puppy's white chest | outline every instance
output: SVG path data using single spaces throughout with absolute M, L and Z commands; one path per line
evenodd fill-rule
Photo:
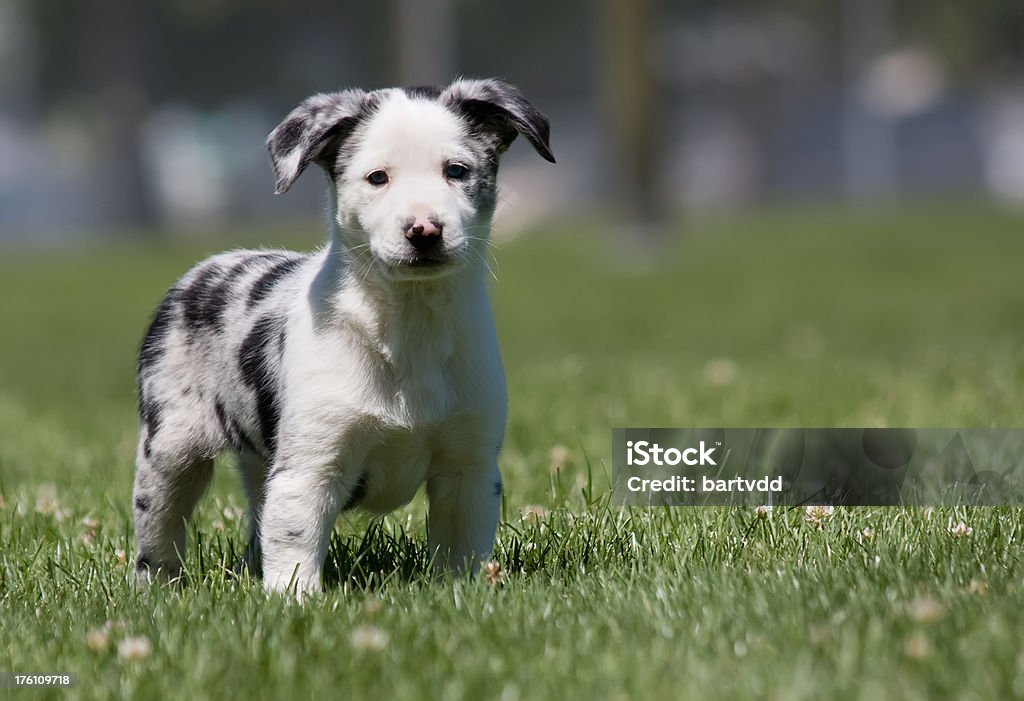
M 370 511 L 387 512 L 409 502 L 425 479 L 432 462 L 438 454 L 447 453 L 449 440 L 446 429 L 452 414 L 456 393 L 450 376 L 441 364 L 422 367 L 414 373 L 390 373 L 377 384 L 378 395 L 375 403 L 379 410 L 369 423 L 374 427 L 360 438 L 365 444 L 365 459 L 361 472 L 365 477 L 367 489 L 362 506 Z
M 444 421 L 453 409 L 457 394 L 453 385 L 455 380 L 445 364 L 435 362 L 431 364 L 398 372 L 392 370 L 384 380 L 378 383 L 379 405 L 383 410 L 380 418 L 385 422 L 413 430 Z

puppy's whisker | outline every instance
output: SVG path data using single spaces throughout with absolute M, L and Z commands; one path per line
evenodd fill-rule
M 479 263 L 485 268 L 493 279 L 497 282 L 498 278 L 494 270 L 482 253 L 476 250 L 470 248 L 466 250 L 466 256 L 468 260 L 468 264 Z
M 493 226 L 487 225 L 469 225 L 463 228 L 466 231 L 473 231 L 482 230 L 490 232 L 496 230 Z
M 496 199 L 505 204 L 509 207 L 511 208 L 515 208 L 515 205 L 511 202 L 497 193 L 496 198 Z
M 500 246 L 491 240 L 487 238 L 468 235 L 465 237 L 469 240 L 479 242 L 483 244 L 488 248 L 499 250 Z
M 361 265 L 359 270 L 356 276 L 360 283 L 364 283 L 367 279 L 374 263 L 374 259 L 372 255 L 365 256 L 365 260 Z

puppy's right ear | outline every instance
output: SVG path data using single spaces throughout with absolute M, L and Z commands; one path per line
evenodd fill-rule
M 508 148 L 518 134 L 522 134 L 531 144 L 540 156 L 551 163 L 555 163 L 555 158 L 551 151 L 549 143 L 549 120 L 522 96 L 519 90 L 505 81 L 497 79 L 478 80 L 461 78 L 455 81 L 442 92 L 441 101 L 458 108 L 476 127 L 497 137 L 501 152 Z
M 316 95 L 305 100 L 286 117 L 269 135 L 266 144 L 269 152 L 276 181 L 275 195 L 287 191 L 309 163 L 316 162 L 329 170 L 332 164 L 328 161 L 329 145 L 337 146 L 356 126 L 363 117 L 366 109 L 366 93 L 360 90 L 347 90 L 342 92 Z

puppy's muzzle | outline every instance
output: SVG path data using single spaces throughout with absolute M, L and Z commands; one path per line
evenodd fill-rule
M 402 228 L 405 237 L 415 253 L 412 264 L 442 262 L 444 258 L 443 251 L 443 224 L 431 215 L 427 217 L 409 217 Z

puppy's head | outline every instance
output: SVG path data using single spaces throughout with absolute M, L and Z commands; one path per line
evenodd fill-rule
M 295 109 L 270 135 L 267 142 L 276 178 L 276 192 L 285 193 L 310 162 L 320 165 L 328 175 L 337 203 L 337 218 L 343 247 L 355 258 L 371 257 L 373 265 L 385 276 L 397 279 L 419 279 L 445 274 L 469 262 L 482 260 L 481 249 L 488 235 L 496 199 L 496 179 L 499 157 L 521 133 L 544 159 L 555 162 L 549 146 L 549 121 L 512 86 L 499 80 L 459 80 L 444 88 L 387 89 L 370 92 L 355 90 L 312 96 Z

